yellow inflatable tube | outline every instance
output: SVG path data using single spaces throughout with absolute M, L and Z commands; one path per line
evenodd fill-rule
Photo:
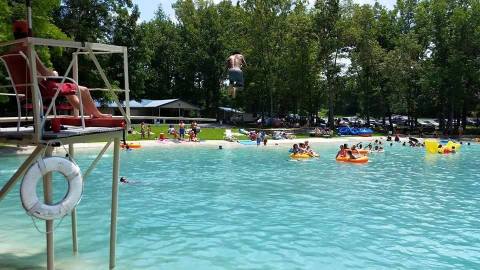
M 366 163 L 368 162 L 368 158 L 367 156 L 363 156 L 355 159 L 351 159 L 350 157 L 346 157 L 338 156 L 336 159 L 336 161 L 342 162 L 357 163 Z
M 459 151 L 461 147 L 461 144 L 450 141 L 446 144 L 445 148 L 449 149 L 451 151 L 453 148 L 454 145 L 456 151 Z
M 425 148 L 428 153 L 432 153 L 433 154 L 438 153 L 438 148 L 439 142 L 435 140 L 430 139 L 426 139 L 424 143 L 425 143 Z
M 453 148 L 454 147 L 455 147 L 455 151 L 459 151 L 461 147 L 461 144 L 450 141 L 444 146 L 440 148 L 438 147 L 440 144 L 438 141 L 430 139 L 426 140 L 425 141 L 425 148 L 428 153 L 438 153 L 443 154 L 445 149 L 446 149 L 451 152 Z
M 302 154 L 292 154 L 294 153 L 290 154 L 290 158 L 295 159 L 307 159 L 309 158 L 318 157 L 318 155 L 312 155 L 304 153 Z

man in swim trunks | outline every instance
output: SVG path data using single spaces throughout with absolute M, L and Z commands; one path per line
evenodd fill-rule
M 236 96 L 236 90 L 241 90 L 244 86 L 244 82 L 243 73 L 241 69 L 242 67 L 247 66 L 243 55 L 240 52 L 236 51 L 226 59 L 226 66 L 228 70 L 228 77 L 230 82 L 229 87 L 229 93 L 234 99 Z
M 77 85 L 70 83 L 65 83 L 62 85 L 52 80 L 48 80 L 44 79 L 39 82 L 42 95 L 55 93 L 57 87 L 61 87 L 60 93 L 68 93 L 65 96 L 69 103 L 78 110 L 80 109 L 80 101 L 75 93 L 77 90 Z M 97 108 L 88 88 L 82 86 L 78 86 L 78 90 L 81 91 L 82 104 L 85 114 L 96 118 L 111 117 L 111 115 L 101 113 Z M 14 38 L 16 39 L 20 39 L 28 37 L 28 26 L 26 21 L 16 21 L 13 26 Z M 58 73 L 56 71 L 46 68 L 37 55 L 36 61 L 37 65 L 37 72 L 39 76 L 53 76 L 58 77 Z M 22 43 L 19 43 L 7 53 L 19 53 L 21 52 L 28 56 L 28 48 L 26 44 Z
M 182 140 L 185 138 L 185 125 L 183 121 L 181 120 L 180 119 L 179 127 L 179 131 L 180 135 L 179 139 Z

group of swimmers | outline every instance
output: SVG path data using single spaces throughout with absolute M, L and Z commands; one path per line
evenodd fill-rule
M 403 146 L 408 146 L 413 147 L 424 148 L 425 146 L 425 142 L 420 142 L 417 138 L 411 137 L 408 138 L 408 141 L 405 141 L 401 142 L 398 136 L 399 135 L 396 135 L 394 141 L 399 143 Z M 375 140 L 373 146 L 371 143 L 364 148 L 373 151 L 382 151 L 383 149 L 381 140 Z M 450 148 L 445 148 L 443 145 L 439 144 L 438 147 L 438 152 L 441 153 L 456 153 L 455 145 Z M 390 142 L 389 146 L 393 146 L 392 140 L 393 141 L 391 136 L 388 136 L 386 141 Z M 469 142 L 467 142 L 467 146 L 468 145 L 472 144 Z M 461 142 L 460 140 L 459 144 L 463 144 L 462 140 Z M 359 148 L 363 147 L 360 144 Z
M 363 156 L 367 153 L 374 152 L 384 152 L 383 142 L 377 139 L 373 142 L 368 143 L 368 145 L 364 146 L 362 142 L 360 142 L 356 144 L 351 146 L 351 148 L 346 144 L 340 145 L 340 149 L 337 153 L 336 158 L 341 157 L 347 157 L 351 159 L 357 159 Z
M 350 149 L 348 145 L 349 144 L 344 143 L 346 144 L 340 145 L 340 149 L 337 153 L 336 158 L 341 157 L 347 157 L 351 159 L 356 159 L 362 156 L 357 148 L 357 145 L 353 145 Z
M 409 137 L 408 140 L 409 138 L 408 142 L 404 141 L 402 144 L 402 146 L 407 146 L 407 142 L 409 147 L 425 147 L 425 144 L 420 142 L 419 141 L 419 140 L 413 137 Z M 398 134 L 396 134 L 393 140 L 389 134 L 387 137 L 386 141 L 390 142 L 394 141 L 399 143 L 401 142 L 400 138 Z M 390 146 L 393 146 L 393 143 L 390 143 Z
M 355 148 L 368 150 L 372 152 L 383 152 L 384 149 L 382 141 L 377 139 L 373 143 L 371 142 L 367 145 L 364 148 L 362 142 L 355 144 L 357 145 L 352 146 L 352 148 L 355 147 Z
M 292 148 L 289 152 L 293 153 L 294 154 L 307 154 L 311 156 L 318 156 L 318 154 L 311 149 L 308 141 L 303 142 L 305 143 L 294 144 Z

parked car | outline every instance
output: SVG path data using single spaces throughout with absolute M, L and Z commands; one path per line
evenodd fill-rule
M 439 123 L 436 119 L 430 119 L 432 120 L 428 120 L 437 128 L 438 128 L 440 124 Z
M 479 124 L 478 121 L 478 119 L 474 118 L 468 118 L 467 117 L 466 122 L 467 125 L 476 126 Z
M 388 120 L 385 121 L 386 126 L 390 126 L 390 121 Z M 392 123 L 393 128 L 396 128 L 397 126 L 397 124 L 396 123 Z
M 395 123 L 403 123 L 408 120 L 408 117 L 407 116 L 397 115 L 392 115 L 392 122 Z
M 378 121 L 374 119 L 370 119 L 369 122 L 370 126 L 376 127 L 381 126 L 381 122 L 378 122 Z
M 425 119 L 418 119 L 417 121 L 419 125 L 425 128 L 434 128 L 437 126 L 434 123 L 429 120 Z
M 367 122 L 360 118 L 355 118 L 353 119 L 352 119 L 351 123 L 353 123 L 353 125 L 360 126 L 364 126 L 366 123 Z
M 342 126 L 349 126 L 350 124 L 350 120 L 348 118 L 344 117 L 345 118 L 340 118 L 339 121 L 339 125 Z

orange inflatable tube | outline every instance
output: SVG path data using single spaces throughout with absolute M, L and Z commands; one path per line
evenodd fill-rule
M 336 158 L 336 161 L 342 162 L 355 163 L 367 163 L 368 161 L 368 157 L 365 156 L 354 159 L 352 159 L 349 157 L 344 157 L 340 156 Z
M 364 155 L 368 155 L 370 152 L 370 150 L 364 149 L 357 149 L 358 153 Z
M 141 145 L 137 143 L 130 143 L 126 144 L 121 144 L 121 148 L 126 148 L 126 146 L 127 144 L 129 148 L 132 149 L 136 149 L 141 148 Z

